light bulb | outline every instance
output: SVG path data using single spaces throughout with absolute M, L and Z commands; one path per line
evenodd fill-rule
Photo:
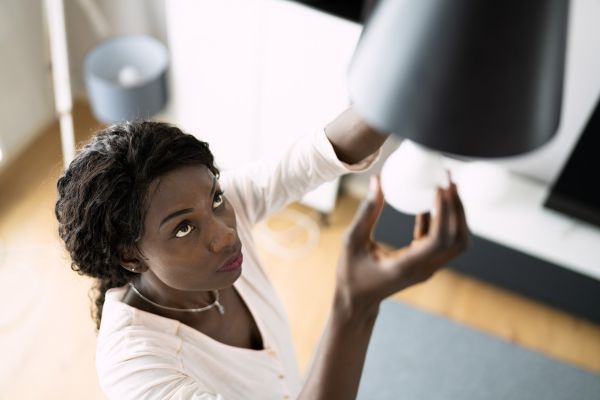
M 388 157 L 381 171 L 381 184 L 385 199 L 390 205 L 399 211 L 408 214 L 416 214 L 426 212 L 433 209 L 437 187 L 447 187 L 448 181 L 443 162 L 442 156 L 438 153 L 426 149 L 408 140 L 404 140 L 397 150 Z

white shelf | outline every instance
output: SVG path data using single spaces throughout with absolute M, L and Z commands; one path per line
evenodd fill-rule
M 506 179 L 498 184 L 503 185 L 501 189 L 494 187 L 495 194 L 483 201 L 475 195 L 477 191 L 488 190 L 491 186 L 484 176 L 468 179 L 461 177 L 461 172 L 469 164 L 453 160 L 447 159 L 447 163 L 455 173 L 455 179 L 461 192 L 471 231 L 476 235 L 594 278 L 600 280 L 600 228 L 544 207 L 543 204 L 550 190 L 546 185 L 506 171 Z

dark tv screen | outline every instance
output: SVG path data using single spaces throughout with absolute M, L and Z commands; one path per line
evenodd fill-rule
M 600 102 L 599 100 L 573 151 L 555 183 L 545 204 L 549 208 L 600 226 Z

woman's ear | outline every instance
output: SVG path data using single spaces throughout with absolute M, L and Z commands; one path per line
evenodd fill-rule
M 122 267 L 131 272 L 136 273 L 142 273 L 148 270 L 148 268 L 140 256 L 139 250 L 128 247 L 122 247 L 119 251 L 120 259 L 120 263 Z

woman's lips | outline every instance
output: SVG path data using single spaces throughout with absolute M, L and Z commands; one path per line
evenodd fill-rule
M 241 251 L 239 251 L 217 270 L 219 272 L 224 272 L 233 271 L 238 269 L 241 267 L 243 260 L 243 256 Z

